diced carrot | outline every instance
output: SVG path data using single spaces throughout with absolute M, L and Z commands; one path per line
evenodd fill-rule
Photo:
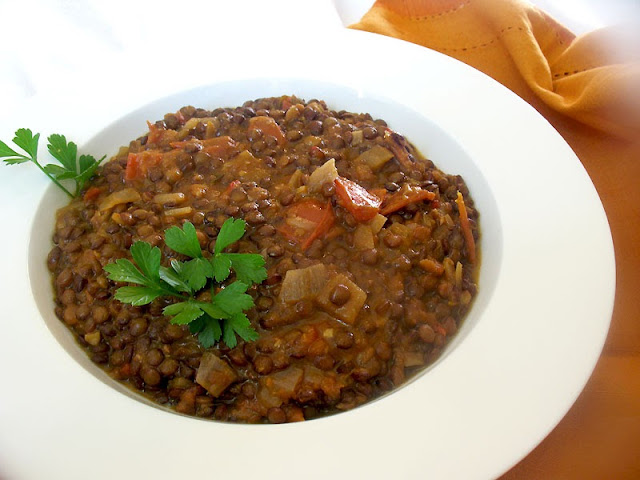
M 432 200 L 436 197 L 435 193 L 416 186 L 403 185 L 401 189 L 390 196 L 386 197 L 384 204 L 382 205 L 380 213 L 383 215 L 387 215 L 403 208 L 410 204 L 420 202 L 426 200 Z
M 378 214 L 382 200 L 377 196 L 372 194 L 357 183 L 343 177 L 338 176 L 334 181 L 338 198 L 340 205 L 348 210 L 358 222 L 365 222 L 370 220 Z
M 98 187 L 91 187 L 84 193 L 83 198 L 84 202 L 91 202 L 95 200 L 99 195 L 102 191 L 102 189 Z
M 475 241 L 469 220 L 466 208 L 462 194 L 459 191 L 457 194 L 456 203 L 458 207 L 460 218 L 460 223 L 464 239 L 468 257 L 471 263 L 475 263 L 476 257 L 476 250 Z
M 158 164 L 162 159 L 163 154 L 160 151 L 148 150 L 136 153 L 129 153 L 125 173 L 125 180 L 133 180 L 145 176 L 149 168 Z
M 259 130 L 265 135 L 274 136 L 277 142 L 281 147 L 286 142 L 286 138 L 280 127 L 272 117 L 264 116 L 257 116 L 249 119 L 249 132 Z

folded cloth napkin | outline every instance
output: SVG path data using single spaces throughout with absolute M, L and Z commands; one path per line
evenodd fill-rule
M 460 60 L 493 77 L 535 107 L 559 132 L 574 150 L 589 174 L 601 198 L 610 223 L 616 255 L 616 297 L 610 332 L 602 355 L 589 383 L 568 415 L 540 446 L 503 478 L 512 479 L 561 478 L 565 479 L 640 478 L 640 458 L 637 454 L 640 436 L 640 304 L 637 300 L 640 284 L 640 118 L 640 28 L 616 26 L 576 36 L 541 10 L 521 0 L 378 0 L 353 28 L 395 37 L 433 49 Z M 541 195 L 551 194 L 541 187 Z
M 538 8 L 518 0 L 379 0 L 354 28 L 384 34 L 422 45 L 454 57 L 493 77 L 539 109 L 543 115 L 551 114 L 550 110 L 610 134 L 632 139 L 640 131 L 640 36 L 615 27 L 577 37 Z

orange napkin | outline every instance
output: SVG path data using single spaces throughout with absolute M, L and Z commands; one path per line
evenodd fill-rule
M 502 480 L 553 478 L 565 479 L 640 478 L 640 360 L 640 180 L 640 34 L 631 28 L 611 27 L 577 37 L 548 15 L 522 0 L 378 0 L 354 28 L 387 35 L 425 46 L 460 60 L 486 73 L 512 90 L 536 108 L 562 135 L 579 157 L 598 191 L 608 216 L 614 242 L 617 273 L 616 299 L 610 332 L 602 355 L 592 377 L 576 403 L 565 418 L 540 446 L 504 476 Z
M 617 28 L 592 33 L 578 38 L 543 12 L 527 3 L 516 0 L 378 0 L 369 12 L 353 28 L 384 34 L 422 45 L 454 57 L 493 77 L 539 109 L 544 116 L 554 112 L 614 135 L 632 139 L 640 130 L 640 36 L 626 35 Z

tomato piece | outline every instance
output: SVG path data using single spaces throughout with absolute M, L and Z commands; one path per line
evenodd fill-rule
M 286 238 L 300 244 L 316 227 L 322 220 L 324 216 L 324 206 L 318 201 L 311 199 L 305 199 L 289 207 L 286 212 L 285 221 L 277 228 Z
M 324 209 L 324 214 L 320 221 L 312 232 L 302 244 L 301 246 L 302 250 L 306 250 L 313 242 L 316 239 L 324 236 L 333 226 L 335 222 L 335 216 L 330 202 L 328 202 Z
M 257 116 L 249 119 L 249 132 L 260 130 L 265 136 L 274 136 L 279 146 L 286 143 L 286 138 L 280 127 L 272 117 L 264 116 Z
M 284 236 L 290 240 L 301 245 L 301 249 L 305 250 L 312 244 L 315 239 L 324 236 L 331 228 L 334 224 L 335 220 L 333 209 L 330 202 L 325 204 L 313 199 L 306 199 L 293 205 L 287 209 L 285 220 L 277 229 Z
M 430 201 L 436 198 L 435 193 L 421 188 L 417 186 L 404 185 L 401 189 L 386 198 L 384 204 L 382 205 L 380 213 L 385 216 L 401 209 L 413 203 L 417 203 L 425 200 Z
M 282 100 L 282 110 L 287 111 L 293 104 L 291 100 L 291 97 L 285 96 Z
M 240 180 L 235 179 L 237 180 L 232 181 L 222 195 L 224 196 L 228 196 L 233 190 L 241 184 Z
M 315 159 L 322 160 L 324 159 L 326 155 L 324 151 L 319 147 L 315 145 L 312 145 L 310 149 L 309 153 L 311 157 Z
M 151 123 L 147 121 L 149 132 L 147 135 L 147 145 L 152 144 L 157 144 L 170 142 L 176 139 L 179 133 L 175 130 L 163 128 Z
M 158 164 L 162 159 L 163 153 L 158 151 L 149 150 L 136 153 L 129 153 L 125 173 L 125 180 L 132 180 L 140 178 L 146 175 L 149 168 Z
M 125 173 L 125 180 L 132 180 L 138 177 L 139 171 L 140 158 L 139 154 L 129 153 L 126 166 Z
M 229 136 L 220 136 L 222 137 L 217 137 L 206 139 L 202 141 L 203 146 L 202 151 L 216 157 L 228 157 L 237 151 L 237 143 Z
M 237 143 L 229 136 L 223 136 L 219 137 L 215 137 L 203 140 L 197 139 L 170 142 L 170 146 L 174 148 L 183 148 L 189 145 L 196 145 L 204 152 L 216 157 L 228 157 L 237 151 Z
M 435 331 L 443 336 L 447 337 L 447 332 L 446 330 L 441 324 L 437 323 L 434 325 L 432 325 L 432 327 Z
M 382 200 L 377 196 L 371 193 L 357 183 L 343 177 L 337 177 L 334 181 L 338 198 L 340 204 L 349 211 L 358 222 L 365 222 L 371 220 L 379 211 Z
M 147 120 L 147 124 L 149 129 L 149 133 L 147 136 L 147 142 L 152 143 L 158 143 L 162 138 L 162 137 L 164 130 L 153 124 L 148 121 Z
M 186 123 L 186 119 L 183 113 L 179 110 L 175 113 L 176 118 L 177 118 L 180 125 L 184 125 Z
M 84 193 L 83 198 L 84 202 L 91 202 L 97 198 L 102 191 L 102 189 L 98 187 L 91 187 Z
M 388 194 L 388 190 L 385 188 L 375 188 L 369 192 L 379 198 L 383 203 Z

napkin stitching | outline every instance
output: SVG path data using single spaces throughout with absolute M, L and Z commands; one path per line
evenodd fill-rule
M 562 73 L 557 73 L 553 74 L 553 78 L 565 77 L 573 75 L 584 72 L 590 70 L 595 67 L 585 67 L 585 68 L 577 70 L 571 71 L 566 71 Z
M 560 32 L 556 29 L 553 28 L 552 25 L 550 25 L 549 21 L 545 19 L 546 22 L 548 27 L 553 29 L 555 34 L 556 40 L 558 41 L 561 46 L 565 46 L 565 43 L 560 36 Z
M 436 14 L 421 16 L 411 16 L 410 19 L 421 21 L 428 20 L 440 17 L 449 14 L 453 13 L 465 7 L 470 4 L 472 0 L 466 0 L 466 1 L 451 9 L 440 12 Z
M 498 34 L 492 39 L 490 41 L 475 45 L 464 47 L 456 48 L 436 47 L 440 50 L 444 52 L 444 51 L 453 52 L 473 50 L 487 47 L 495 43 L 502 35 L 508 31 L 515 29 L 520 31 L 524 31 L 524 28 L 520 26 L 510 26 L 500 30 Z

